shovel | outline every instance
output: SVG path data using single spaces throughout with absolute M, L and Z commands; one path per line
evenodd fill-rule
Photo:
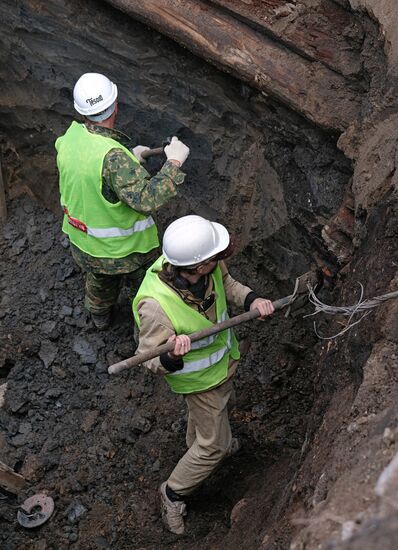
M 292 294 L 272 302 L 275 310 L 276 311 L 295 303 L 295 309 L 299 301 L 302 308 L 302 298 L 308 298 L 308 288 L 318 288 L 321 283 L 321 273 L 318 271 L 310 271 L 297 278 L 295 284 L 295 288 Z M 197 341 L 261 316 L 257 308 L 256 308 L 247 312 L 215 324 L 212 326 L 189 335 L 191 342 Z M 162 354 L 174 350 L 175 342 L 166 342 L 166 343 L 142 354 L 139 354 L 109 366 L 108 371 L 109 374 L 116 374 L 130 367 L 137 366 Z

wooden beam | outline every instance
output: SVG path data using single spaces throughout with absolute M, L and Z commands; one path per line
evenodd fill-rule
M 10 492 L 17 494 L 21 492 L 24 488 L 26 483 L 25 479 L 19 474 L 18 474 L 11 468 L 2 462 L 0 460 L 0 486 Z
M 279 100 L 323 128 L 342 131 L 358 116 L 360 96 L 358 90 L 352 89 L 345 78 L 320 63 L 306 59 L 212 5 L 200 0 L 107 0 L 110 4 L 180 43 L 194 53 L 220 68 Z
M 253 25 L 298 53 L 314 61 L 318 61 L 342 75 L 349 75 L 358 74 L 362 67 L 360 53 L 364 32 L 358 18 L 340 6 L 328 0 L 301 0 L 300 4 L 278 0 L 252 0 L 248 3 L 237 0 L 210 0 L 211 4 L 217 5 L 231 13 L 242 21 Z

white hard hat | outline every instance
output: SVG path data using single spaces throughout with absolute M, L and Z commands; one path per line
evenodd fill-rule
M 74 87 L 73 93 L 74 101 L 74 107 L 77 112 L 92 120 L 100 122 L 107 119 L 115 110 L 117 95 L 117 86 L 104 75 L 97 73 L 85 73 L 79 78 Z
M 214 256 L 223 251 L 228 247 L 230 239 L 229 233 L 225 227 L 219 223 L 211 222 L 197 215 L 189 215 L 178 219 L 169 225 L 165 232 L 163 239 L 163 254 L 169 263 L 176 266 L 192 266 L 200 263 Z

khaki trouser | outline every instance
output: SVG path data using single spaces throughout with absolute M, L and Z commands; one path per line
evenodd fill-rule
M 209 476 L 228 453 L 231 446 L 232 436 L 228 416 L 228 401 L 234 396 L 232 376 L 228 380 L 216 388 L 203 393 L 189 394 L 185 396 L 189 412 L 186 439 L 188 450 L 175 467 L 167 482 L 168 486 L 179 495 L 187 495 L 191 493 Z

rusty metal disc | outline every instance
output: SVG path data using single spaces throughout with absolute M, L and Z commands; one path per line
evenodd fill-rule
M 36 494 L 25 500 L 17 514 L 17 519 L 20 525 L 26 528 L 32 528 L 37 527 L 45 523 L 51 516 L 54 510 L 54 502 L 52 498 L 44 494 Z

